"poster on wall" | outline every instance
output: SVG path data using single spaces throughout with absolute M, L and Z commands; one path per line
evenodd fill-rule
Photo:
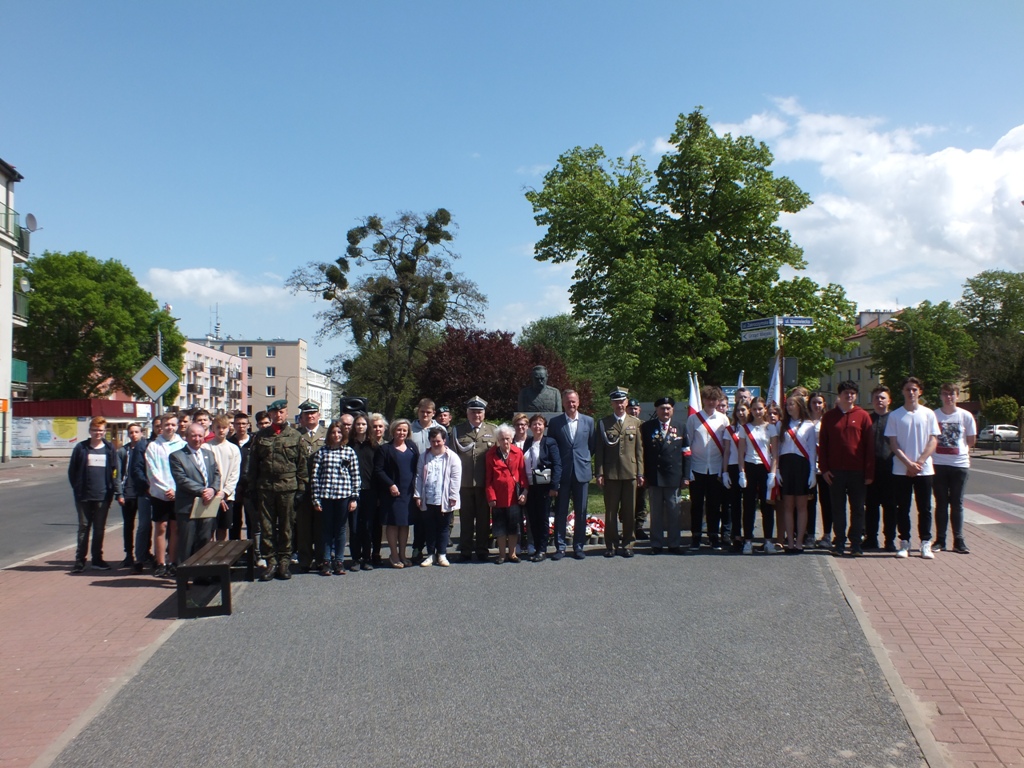
M 51 418 L 34 418 L 34 445 L 39 450 L 69 450 L 79 441 L 79 422 L 85 422 L 85 417 L 55 417 Z
M 13 418 L 12 431 L 11 453 L 12 457 L 31 457 L 33 454 L 33 423 L 34 419 L 30 417 L 25 417 L 21 418 Z

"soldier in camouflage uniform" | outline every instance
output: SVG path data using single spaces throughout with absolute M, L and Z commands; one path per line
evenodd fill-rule
M 260 576 L 261 581 L 268 581 L 276 575 L 282 579 L 290 579 L 290 561 L 292 550 L 292 529 L 295 500 L 305 494 L 308 477 L 307 459 L 300 433 L 288 423 L 287 401 L 277 399 L 268 408 L 272 421 L 270 426 L 260 430 L 255 437 L 251 452 L 249 472 L 249 489 L 254 495 L 262 523 L 261 556 L 268 563 Z
M 322 519 L 321 514 L 313 509 L 311 494 L 307 491 L 296 503 L 295 511 L 296 519 L 296 549 L 300 571 L 305 573 L 316 569 L 321 558 L 320 545 Z M 298 430 L 301 436 L 303 448 L 307 457 L 307 473 L 311 478 L 313 463 L 317 452 L 326 442 L 327 428 L 319 424 L 319 403 L 308 400 L 299 405 L 300 423 Z

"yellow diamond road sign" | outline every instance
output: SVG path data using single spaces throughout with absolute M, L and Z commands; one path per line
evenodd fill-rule
M 154 356 L 148 361 L 143 366 L 133 377 L 133 381 L 154 400 L 158 398 L 170 387 L 180 379 L 173 373 L 164 363 Z

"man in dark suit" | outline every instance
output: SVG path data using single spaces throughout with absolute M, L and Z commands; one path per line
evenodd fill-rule
M 670 397 L 662 397 L 655 402 L 656 417 L 642 424 L 641 433 L 644 450 L 644 473 L 651 509 L 651 554 L 660 554 L 666 544 L 665 535 L 666 527 L 668 532 L 667 545 L 670 553 L 680 552 L 681 542 L 680 492 L 687 484 L 689 453 L 685 421 L 674 418 L 674 400 Z
M 591 461 L 595 447 L 595 425 L 592 417 L 579 413 L 579 394 L 573 390 L 566 390 L 563 394 L 563 413 L 553 417 L 548 428 L 548 434 L 555 439 L 559 449 L 562 467 L 562 475 L 558 493 L 555 518 L 556 551 L 551 559 L 556 560 L 564 558 L 566 547 L 566 528 L 570 499 L 573 505 L 575 516 L 573 543 L 573 557 L 581 560 L 584 556 L 583 548 L 585 544 L 588 484 L 592 477 Z
M 199 498 L 205 506 L 219 495 L 220 476 L 218 467 L 211 451 L 203 448 L 207 432 L 205 427 L 198 423 L 192 423 L 186 433 L 186 447 L 172 453 L 169 458 L 170 469 L 175 482 L 175 493 L 174 500 L 178 534 L 177 541 L 178 546 L 177 563 L 183 563 L 210 540 L 213 534 L 216 518 L 192 519 L 191 514 L 194 501 Z

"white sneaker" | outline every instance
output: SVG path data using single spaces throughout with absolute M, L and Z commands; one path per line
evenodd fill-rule
M 779 551 L 776 546 L 771 540 L 765 542 L 764 552 L 771 554 L 777 553 Z
M 748 555 L 753 553 L 753 544 L 751 540 L 747 540 L 743 545 L 742 554 Z
M 440 555 L 437 560 L 438 560 L 437 564 L 443 567 L 447 567 L 451 564 L 445 555 Z
M 896 553 L 895 557 L 906 558 L 909 556 L 910 544 L 910 540 L 901 540 L 899 548 Z
M 921 546 L 921 557 L 925 559 L 934 559 L 934 555 L 931 549 L 931 541 L 924 541 Z
M 426 555 L 420 564 L 420 567 L 429 567 L 433 565 L 433 559 L 434 559 L 432 555 Z

